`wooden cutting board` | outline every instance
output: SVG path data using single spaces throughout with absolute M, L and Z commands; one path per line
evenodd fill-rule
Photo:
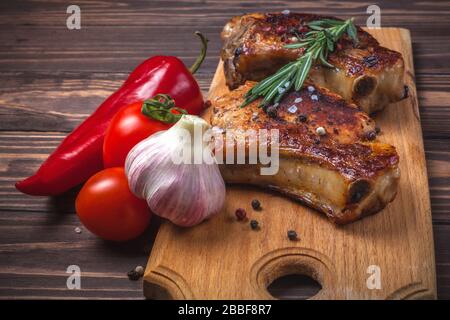
M 196 227 L 185 229 L 166 222 L 160 227 L 144 276 L 144 294 L 148 298 L 197 299 L 272 299 L 266 288 L 272 281 L 286 274 L 303 274 L 314 277 L 323 287 L 313 299 L 413 299 L 436 298 L 434 250 L 428 184 L 417 98 L 415 85 L 410 34 L 408 30 L 395 28 L 369 30 L 384 46 L 401 52 L 406 62 L 407 83 L 410 89 L 410 98 L 391 106 L 374 118 L 383 130 L 379 140 L 395 145 L 400 156 L 401 179 L 396 199 L 381 212 L 349 225 L 339 227 L 332 224 L 321 214 L 283 196 L 248 187 L 228 186 L 226 204 L 220 214 Z M 214 97 L 227 92 L 222 66 L 220 62 L 211 85 L 209 96 Z M 257 219 L 261 226 L 259 231 L 251 230 L 248 222 L 237 222 L 234 212 L 239 207 L 245 208 L 251 219 Z M 288 240 L 286 234 L 289 229 L 297 230 L 300 240 L 295 242 Z M 256 198 L 262 202 L 263 211 L 253 212 L 250 202 Z M 378 274 L 381 288 L 373 288 Z

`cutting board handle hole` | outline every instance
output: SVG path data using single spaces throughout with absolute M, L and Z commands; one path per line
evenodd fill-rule
M 317 298 L 326 297 L 330 290 L 334 288 L 332 279 L 335 274 L 333 265 L 326 256 L 315 250 L 307 248 L 294 248 L 290 247 L 276 250 L 265 255 L 258 259 L 252 267 L 250 274 L 250 279 L 255 291 L 259 293 L 260 297 L 266 299 L 286 299 L 290 296 L 301 294 L 301 299 Z M 287 294 L 279 295 L 280 288 L 288 286 Z
M 277 299 L 286 300 L 292 300 L 294 296 L 296 300 L 305 300 L 310 298 L 314 296 L 319 293 L 322 288 L 321 284 L 310 276 L 302 274 L 287 274 L 289 275 L 282 276 L 274 280 L 267 288 L 270 295 Z

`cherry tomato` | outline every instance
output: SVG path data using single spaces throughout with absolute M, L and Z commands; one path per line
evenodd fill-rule
M 152 134 L 162 130 L 166 130 L 172 126 L 172 124 L 166 124 L 160 121 L 148 117 L 141 113 L 142 102 L 138 102 L 125 107 L 114 116 L 106 132 L 103 147 L 103 159 L 105 168 L 114 167 L 123 167 L 125 163 L 126 157 L 130 150 L 138 143 Z
M 150 222 L 151 214 L 148 208 L 146 201 L 138 198 L 129 190 L 128 182 L 123 168 L 110 168 L 101 171 L 90 178 L 85 184 L 78 195 L 76 201 L 76 210 L 80 220 L 86 228 L 96 235 L 107 240 L 120 241 L 124 241 L 132 239 L 138 236 L 146 229 Z

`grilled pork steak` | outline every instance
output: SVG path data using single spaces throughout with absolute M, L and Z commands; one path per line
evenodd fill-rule
M 375 142 L 375 123 L 354 105 L 347 102 L 337 95 L 323 88 L 308 86 L 297 92 L 288 92 L 274 112 L 265 113 L 258 105 L 258 100 L 245 107 L 240 107 L 244 99 L 244 95 L 255 83 L 247 83 L 233 91 L 212 101 L 213 109 L 211 124 L 224 130 L 231 129 L 253 130 L 264 129 L 278 129 L 280 138 L 279 149 L 280 156 L 278 173 L 274 175 L 260 175 L 260 164 L 221 164 L 221 172 L 226 182 L 251 184 L 279 191 L 297 199 L 312 207 L 325 213 L 335 223 L 344 224 L 358 219 L 365 215 L 374 213 L 380 210 L 395 198 L 399 177 L 398 156 L 394 147 L 383 143 Z M 324 136 L 322 130 L 316 130 L 321 126 L 325 131 Z M 247 151 L 250 142 L 246 141 Z
M 304 48 L 296 49 L 285 49 L 283 45 L 297 42 L 298 38 L 303 38 L 309 30 L 306 24 L 312 21 L 328 18 L 337 19 L 317 15 L 292 13 L 288 14 L 276 13 L 261 14 L 255 13 L 232 18 L 223 29 L 222 36 L 224 43 L 221 55 L 224 62 L 224 69 L 228 87 L 233 90 L 248 80 L 259 81 L 277 71 L 280 67 L 302 55 Z M 369 114 L 382 109 L 386 104 L 400 100 L 404 95 L 404 62 L 401 54 L 383 47 L 368 33 L 358 28 L 359 42 L 356 47 L 346 35 L 340 40 L 335 51 L 329 54 L 328 61 L 337 68 L 330 68 L 317 65 L 310 72 L 309 79 L 318 85 L 327 88 L 340 95 L 348 101 L 352 101 L 362 108 L 362 110 Z

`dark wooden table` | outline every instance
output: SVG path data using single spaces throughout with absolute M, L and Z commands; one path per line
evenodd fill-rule
M 14 182 L 31 174 L 65 136 L 115 90 L 138 63 L 150 56 L 160 54 L 177 55 L 189 65 L 195 60 L 199 47 L 198 41 L 192 33 L 198 28 L 210 38 L 210 47 L 206 61 L 197 76 L 202 88 L 206 93 L 217 63 L 221 45 L 219 34 L 224 23 L 232 16 L 247 12 L 292 10 L 336 15 L 340 17 L 355 16 L 358 23 L 364 24 L 367 18 L 366 7 L 373 2 L 343 1 L 232 1 L 228 0 L 200 1 L 108 1 L 42 1 L 5 0 L 0 2 L 0 285 L 0 298 L 142 298 L 142 283 L 129 281 L 125 273 L 137 265 L 146 265 L 157 223 L 144 235 L 131 243 L 117 245 L 99 240 L 81 226 L 74 212 L 75 191 L 57 198 L 30 197 L 15 191 Z M 450 1 L 389 1 L 378 1 L 382 16 L 382 25 L 411 29 L 423 132 L 425 144 L 431 197 L 436 255 L 438 298 L 450 298 L 450 24 Z M 66 26 L 66 8 L 70 3 L 81 6 L 81 30 L 68 30 Z M 67 290 L 68 265 L 79 265 L 82 273 L 81 290 Z M 302 289 L 289 286 L 290 281 L 282 281 L 272 290 L 282 297 L 302 297 Z M 83 230 L 79 235 L 73 230 L 78 226 Z

